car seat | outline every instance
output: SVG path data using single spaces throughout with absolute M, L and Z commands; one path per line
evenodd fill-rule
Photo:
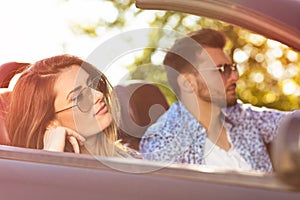
M 9 145 L 10 143 L 9 137 L 7 132 L 5 124 L 5 120 L 6 110 L 8 105 L 10 92 L 4 88 L 0 88 L 0 144 L 3 145 Z
M 147 128 L 157 120 L 169 107 L 169 105 L 166 98 L 158 86 L 154 84 L 141 81 L 137 81 L 135 82 L 130 82 L 129 84 L 119 85 L 115 86 L 116 93 L 119 100 L 121 117 L 120 118 L 119 126 L 118 139 L 120 139 L 122 144 L 126 144 L 127 146 L 136 150 L 139 150 L 139 144 L 140 140 Z
M 2 64 L 0 67 L 0 88 L 8 88 L 10 81 L 13 77 L 15 75 L 23 71 L 26 67 L 30 65 L 29 63 L 9 62 L 8 63 Z
M 5 120 L 7 109 L 8 104 L 10 100 L 10 90 L 9 85 L 11 80 L 16 74 L 20 73 L 26 69 L 30 64 L 29 63 L 9 62 L 8 63 L 2 64 L 0 67 L 0 144 L 9 145 L 10 143 L 9 137 L 5 126 Z

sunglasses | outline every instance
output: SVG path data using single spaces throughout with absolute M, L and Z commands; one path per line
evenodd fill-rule
M 237 71 L 238 70 L 237 68 L 237 64 L 235 63 L 231 63 L 233 64 L 222 64 L 218 65 L 214 68 L 204 68 L 197 70 L 201 72 L 202 71 L 213 71 L 218 70 L 221 74 L 222 75 L 226 77 L 229 77 L 233 71 Z
M 79 93 L 79 94 L 72 99 L 75 103 L 75 104 L 71 106 L 55 112 L 56 114 L 70 109 L 74 107 L 78 107 L 78 108 L 81 112 L 85 113 L 89 112 L 92 108 L 94 104 L 94 96 L 93 92 L 95 91 L 99 91 L 105 95 L 106 93 L 107 95 L 107 85 L 105 80 L 103 76 L 101 76 L 99 77 L 94 79 L 88 86 L 83 88 Z

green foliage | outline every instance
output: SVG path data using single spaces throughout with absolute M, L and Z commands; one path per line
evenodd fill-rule
M 290 61 L 287 56 L 287 52 L 292 52 L 292 50 L 281 44 L 277 44 L 277 47 L 270 47 L 267 39 L 263 37 L 237 27 L 218 21 L 206 18 L 198 17 L 192 19 L 195 21 L 193 26 L 184 26 L 183 21 L 191 15 L 172 12 L 165 12 L 165 14 L 156 16 L 156 18 L 150 25 L 154 27 L 160 26 L 165 27 L 175 15 L 178 18 L 172 28 L 179 32 L 184 33 L 201 28 L 211 28 L 219 30 L 225 33 L 229 40 L 226 50 L 233 59 L 234 52 L 238 49 L 245 52 L 250 58 L 238 64 L 244 69 L 241 75 L 237 90 L 238 96 L 243 102 L 252 104 L 261 107 L 263 106 L 283 110 L 289 110 L 298 109 L 300 105 L 299 92 L 296 94 L 284 94 L 283 90 L 284 84 L 288 80 L 293 80 L 296 88 L 299 88 L 299 73 L 294 73 L 294 75 L 286 75 L 291 68 L 299 72 L 300 60 L 299 53 L 297 59 Z M 167 85 L 166 76 L 161 76 L 164 72 L 160 70 L 153 71 L 151 67 L 148 74 L 144 69 L 142 74 L 138 68 L 145 63 L 151 62 L 149 60 L 154 51 L 147 50 L 134 64 L 135 67 L 131 66 L 131 78 L 136 79 L 154 80 L 158 81 L 157 77 L 159 74 L 161 78 L 160 83 Z M 275 77 L 268 71 L 273 70 L 277 70 L 275 64 L 273 68 L 268 67 L 277 62 L 279 69 L 282 65 L 282 77 Z M 275 53 L 278 51 L 283 51 L 282 55 L 278 57 L 270 57 L 270 54 Z M 165 95 L 167 95 L 171 101 L 176 99 L 172 92 Z M 153 38 L 152 42 L 159 41 L 159 38 Z M 257 80 L 259 77 L 263 77 L 263 81 Z M 258 37 L 260 41 L 256 41 L 254 37 Z
M 243 29 L 218 21 L 206 18 L 181 13 L 161 11 L 157 11 L 152 22 L 148 26 L 155 27 L 168 28 L 184 34 L 196 29 L 205 28 L 211 28 L 219 30 L 225 33 L 229 40 L 226 50 L 231 57 L 239 64 L 240 78 L 237 90 L 238 95 L 241 100 L 248 103 L 259 106 L 264 106 L 284 110 L 292 110 L 300 107 L 300 88 L 299 84 L 300 76 L 300 57 L 299 53 L 283 45 Z M 150 49 L 144 49 L 142 56 L 136 58 L 135 62 L 128 67 L 131 79 L 141 79 L 158 83 L 167 96 L 170 103 L 177 99 L 172 92 L 164 88 L 168 85 L 165 73 L 162 68 L 151 64 L 151 57 L 158 50 L 154 48 Z M 131 13 L 138 18 L 143 12 L 149 12 L 134 8 L 134 0 L 110 0 L 118 10 L 119 14 L 117 19 L 113 22 L 107 23 L 100 20 L 97 26 L 106 26 L 107 28 L 122 27 L 126 24 L 126 14 Z M 151 46 L 157 46 L 162 36 L 153 34 L 148 37 L 150 37 Z M 95 29 L 90 27 L 81 29 L 83 33 L 93 36 L 97 36 Z M 235 60 L 235 57 L 241 54 L 246 58 L 243 60 Z

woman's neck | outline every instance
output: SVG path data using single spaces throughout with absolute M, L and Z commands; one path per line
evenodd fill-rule
M 99 134 L 98 134 L 91 136 L 85 139 L 87 140 L 84 142 L 84 146 L 81 147 L 81 153 L 88 154 L 90 154 L 97 155 L 99 151 L 99 144 L 98 140 Z

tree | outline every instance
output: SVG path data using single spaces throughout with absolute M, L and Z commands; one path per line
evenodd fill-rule
M 284 110 L 291 110 L 299 108 L 300 104 L 300 88 L 299 83 L 300 77 L 300 58 L 299 53 L 284 45 L 266 38 L 262 36 L 232 25 L 208 18 L 200 17 L 182 13 L 165 11 L 158 11 L 154 13 L 154 18 L 149 25 L 151 27 L 158 27 L 171 29 L 184 34 L 190 31 L 202 28 L 212 28 L 224 32 L 229 39 L 226 50 L 233 60 L 239 64 L 240 78 L 237 89 L 238 97 L 244 102 L 259 106 L 264 106 Z M 169 90 L 163 87 L 168 85 L 163 69 L 152 64 L 151 58 L 158 53 L 159 49 L 155 48 L 150 48 L 144 50 L 142 55 L 136 59 L 134 63 L 129 66 L 130 74 L 130 79 L 139 79 L 157 82 L 168 98 L 169 104 L 176 100 L 175 95 Z M 82 34 L 87 34 L 93 37 L 98 37 L 96 30 L 98 26 L 104 26 L 109 29 L 118 28 L 123 28 L 128 23 L 126 20 L 129 14 L 133 17 L 137 18 L 150 11 L 139 10 L 135 8 L 133 0 L 108 0 L 105 2 L 110 2 L 118 11 L 118 17 L 113 21 L 109 22 L 100 20 L 97 25 L 90 27 L 85 27 L 77 25 Z M 149 36 L 151 45 L 157 47 L 162 35 L 157 35 L 153 34 Z

